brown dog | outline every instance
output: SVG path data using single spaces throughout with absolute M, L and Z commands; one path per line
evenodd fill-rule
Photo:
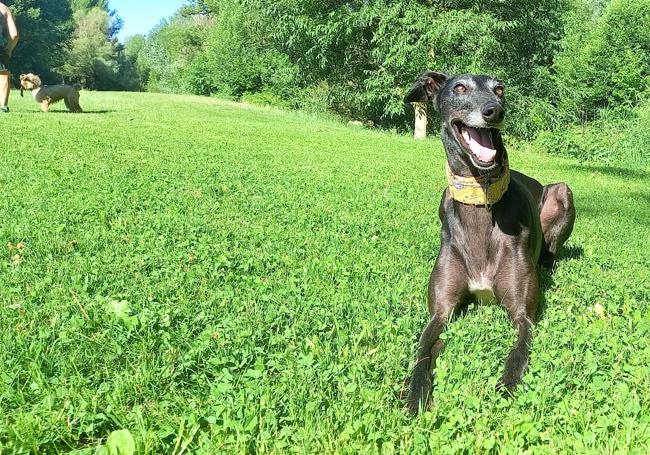
M 39 76 L 29 73 L 20 76 L 21 90 L 21 96 L 23 96 L 23 90 L 31 91 L 33 97 L 41 106 L 42 112 L 48 112 L 50 105 L 59 101 L 64 100 L 66 106 L 71 113 L 81 113 L 83 111 L 79 103 L 79 99 L 81 87 L 79 84 L 69 85 L 43 85 Z

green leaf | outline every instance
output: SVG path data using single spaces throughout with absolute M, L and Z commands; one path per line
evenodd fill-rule
M 135 441 L 129 430 L 123 429 L 112 432 L 109 436 L 106 443 L 106 447 L 109 455 L 133 455 L 135 452 Z
M 129 316 L 129 302 L 124 300 L 119 301 L 115 300 L 110 300 L 108 304 L 110 309 L 111 309 L 115 316 L 119 319 L 125 318 Z
M 129 302 L 125 300 L 118 301 L 116 300 L 109 300 L 108 305 L 110 310 L 119 321 L 120 321 L 129 329 L 133 328 L 137 323 L 137 317 L 129 315 L 130 309 Z

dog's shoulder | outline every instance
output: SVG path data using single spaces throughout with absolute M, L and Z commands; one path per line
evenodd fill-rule
M 536 187 L 523 179 L 513 175 L 508 190 L 504 195 L 502 201 L 508 209 L 508 216 L 499 218 L 511 224 L 510 230 L 516 231 L 522 226 L 526 226 L 530 233 L 530 238 L 534 247 L 532 248 L 536 263 L 541 245 L 541 226 L 538 203 L 535 194 Z M 531 180 L 535 181 L 522 174 L 516 173 Z

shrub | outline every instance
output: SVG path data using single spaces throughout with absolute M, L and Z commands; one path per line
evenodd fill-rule
M 152 91 L 206 94 L 204 83 L 199 78 L 204 49 L 213 23 L 212 18 L 201 16 L 176 17 L 169 21 L 162 21 L 149 35 L 140 58 L 142 69 L 148 73 L 147 89 Z
M 247 92 L 242 95 L 241 101 L 251 104 L 259 105 L 264 106 L 271 106 L 276 107 L 287 108 L 291 107 L 289 102 L 281 97 L 275 94 L 266 91 L 262 92 L 251 93 Z
M 621 106 L 635 106 L 648 97 L 650 83 L 650 0 L 612 0 L 605 8 L 601 16 L 590 17 L 589 12 L 579 11 L 572 15 L 569 25 L 569 30 L 563 44 L 563 49 L 554 65 L 560 91 L 557 98 L 557 103 L 561 113 L 567 116 L 569 120 L 583 122 L 597 118 L 601 110 L 611 109 Z
M 626 164 L 635 168 L 642 168 L 650 165 L 650 159 L 645 151 L 650 140 L 650 131 L 647 127 L 650 123 L 650 101 L 643 105 L 633 109 L 602 110 L 598 119 L 580 126 L 565 125 L 553 131 L 545 131 L 540 133 L 536 141 L 537 146 L 552 154 L 573 157 L 581 161 L 596 161 L 618 166 Z

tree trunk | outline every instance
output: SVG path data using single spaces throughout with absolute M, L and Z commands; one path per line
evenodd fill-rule
M 426 137 L 427 129 L 428 103 L 412 103 L 414 107 L 415 111 L 415 122 L 414 139 L 423 139 Z

